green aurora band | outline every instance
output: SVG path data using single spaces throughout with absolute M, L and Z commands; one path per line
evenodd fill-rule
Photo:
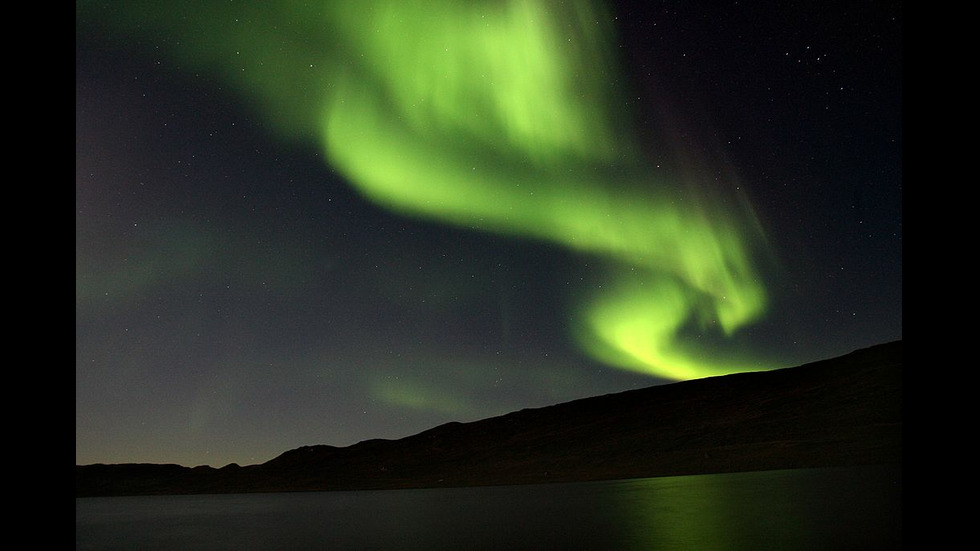
M 676 380 L 771 368 L 754 360 L 735 361 L 732 352 L 708 359 L 696 335 L 711 333 L 724 340 L 763 316 L 768 300 L 756 262 L 768 255 L 764 236 L 746 200 L 716 187 L 717 167 L 706 167 L 696 154 L 674 145 L 660 155 L 679 160 L 671 170 L 655 166 L 634 137 L 613 49 L 612 19 L 599 4 L 582 0 L 558 4 L 544 0 L 471 1 L 434 0 L 284 1 L 272 2 L 123 2 L 109 9 L 78 1 L 75 18 L 131 39 L 156 33 L 157 42 L 171 45 L 171 61 L 182 69 L 207 71 L 232 84 L 285 139 L 317 140 L 331 165 L 369 200 L 401 214 L 514 237 L 541 240 L 568 248 L 602 265 L 602 280 L 579 294 L 572 309 L 575 337 L 588 354 L 609 365 Z

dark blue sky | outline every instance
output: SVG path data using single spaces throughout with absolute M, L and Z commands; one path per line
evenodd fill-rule
M 667 382 L 605 365 L 585 355 L 569 334 L 567 283 L 592 269 L 586 258 L 546 243 L 496 236 L 399 216 L 364 200 L 312 147 L 283 140 L 215 75 L 167 63 L 161 37 L 124 38 L 106 29 L 97 10 L 79 10 L 76 22 L 76 463 L 255 464 L 304 444 L 348 445 L 369 438 L 400 438 L 448 421 L 470 421 L 520 409 Z M 715 145 L 741 178 L 778 261 L 767 286 L 773 300 L 765 318 L 745 330 L 745 342 L 787 367 L 902 338 L 902 262 L 901 9 L 896 2 L 756 6 L 740 2 L 650 2 L 614 5 L 617 44 L 634 100 L 629 100 L 635 127 L 650 148 L 657 147 L 664 117 L 684 119 L 681 140 Z

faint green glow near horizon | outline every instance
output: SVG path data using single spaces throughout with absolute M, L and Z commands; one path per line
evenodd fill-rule
M 690 354 L 680 335 L 693 329 L 728 336 L 763 316 L 768 301 L 753 255 L 766 254 L 765 241 L 749 206 L 737 199 L 717 199 L 705 177 L 714 170 L 690 165 L 661 171 L 647 163 L 631 133 L 613 50 L 612 19 L 597 2 L 566 2 L 561 9 L 545 0 L 458 2 L 446 0 L 367 0 L 355 2 L 273 2 L 238 7 L 193 5 L 155 12 L 149 23 L 186 31 L 175 50 L 179 61 L 214 70 L 237 85 L 286 137 L 317 139 L 331 164 L 369 200 L 404 215 L 515 237 L 543 240 L 600 260 L 606 280 L 581 294 L 572 309 L 574 332 L 584 351 L 606 364 L 655 376 L 679 380 L 763 368 L 760 364 L 735 365 Z

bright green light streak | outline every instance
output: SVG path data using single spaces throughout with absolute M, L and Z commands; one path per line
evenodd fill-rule
M 372 105 L 333 105 L 330 111 L 340 116 L 354 109 L 362 117 L 366 108 L 387 119 L 394 114 L 406 128 L 421 140 L 454 141 L 452 136 L 465 137 L 473 151 L 485 147 L 519 160 L 550 164 L 573 159 L 589 159 L 616 154 L 614 128 L 610 125 L 608 87 L 591 73 L 612 61 L 601 53 L 602 21 L 588 3 L 578 2 L 557 10 L 547 2 L 529 1 L 492 2 L 412 1 L 381 1 L 357 2 L 357 9 L 336 10 L 330 22 L 353 48 L 355 65 L 349 65 L 345 83 L 348 87 L 334 98 L 342 102 L 361 100 Z M 569 63 L 582 63 L 581 67 L 570 67 Z M 328 147 L 336 143 L 328 137 Z
M 592 356 L 607 363 L 642 373 L 649 373 L 652 366 L 671 366 L 657 373 L 677 379 L 687 379 L 764 369 L 758 362 L 741 360 L 728 353 L 724 362 L 709 363 L 704 358 L 704 351 L 682 346 L 677 337 L 691 316 L 704 316 L 725 312 L 715 303 L 701 305 L 697 303 L 704 296 L 674 279 L 653 274 L 646 274 L 639 277 L 621 278 L 614 282 L 615 287 L 605 296 L 583 305 L 576 335 Z M 723 318 L 713 319 L 702 317 L 698 326 L 703 330 L 713 330 L 713 325 L 720 324 L 722 333 L 728 331 Z M 715 301 L 724 304 L 724 298 Z
M 584 0 L 557 4 L 543 0 L 464 2 L 444 0 L 366 0 L 347 2 L 266 2 L 161 8 L 144 4 L 139 30 L 157 25 L 183 31 L 174 49 L 180 61 L 196 67 L 213 67 L 247 94 L 284 136 L 313 136 L 324 146 L 329 162 L 369 199 L 403 214 L 518 237 L 544 240 L 607 260 L 609 278 L 601 291 L 581 297 L 575 331 L 584 349 L 608 364 L 663 377 L 686 379 L 754 368 L 722 361 L 709 362 L 685 348 L 679 335 L 693 326 L 729 335 L 763 315 L 767 298 L 753 257 L 765 247 L 750 209 L 740 203 L 724 204 L 707 191 L 700 175 L 682 177 L 677 170 L 658 175 L 640 156 L 628 130 L 615 62 L 609 18 L 598 5 Z
M 577 3 L 574 17 L 547 11 L 545 2 L 510 2 L 494 10 L 468 3 L 377 3 L 376 9 L 358 13 L 359 31 L 348 38 L 362 49 L 358 68 L 346 74 L 324 113 L 324 135 L 329 158 L 372 200 L 403 213 L 496 232 L 547 240 L 573 249 L 613 259 L 624 267 L 640 267 L 652 280 L 646 288 L 620 285 L 586 303 L 578 333 L 586 349 L 608 363 L 677 380 L 742 370 L 745 366 L 705 364 L 687 357 L 675 343 L 678 332 L 692 319 L 714 319 L 726 334 L 761 316 L 766 296 L 751 261 L 751 244 L 744 242 L 751 220 L 739 220 L 735 210 L 724 211 L 679 182 L 657 182 L 636 156 L 609 104 L 608 59 L 601 50 L 606 37 L 593 31 L 601 17 L 588 3 Z

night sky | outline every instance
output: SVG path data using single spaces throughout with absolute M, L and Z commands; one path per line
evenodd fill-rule
M 902 338 L 901 5 L 897 2 L 741 2 L 403 1 L 280 1 L 76 2 L 76 463 L 257 464 L 304 444 L 348 445 L 371 438 L 401 438 L 449 421 L 468 421 L 595 395 L 731 372 L 794 366 Z

